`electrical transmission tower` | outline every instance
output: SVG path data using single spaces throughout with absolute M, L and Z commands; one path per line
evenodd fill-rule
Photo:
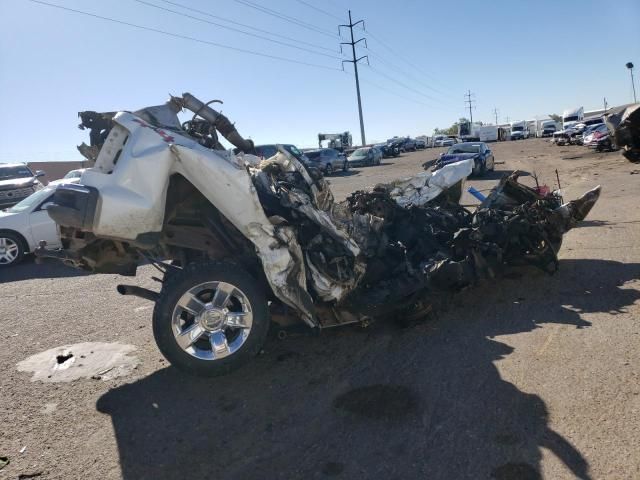
M 494 108 L 493 112 L 495 117 L 495 124 L 497 127 L 498 123 L 498 116 L 499 112 L 497 108 Z
M 475 99 L 473 99 L 474 94 L 469 90 L 468 89 L 468 93 L 465 96 L 465 103 L 469 104 L 468 105 L 470 118 L 470 122 L 472 125 L 473 121 L 472 111 L 473 107 L 473 103 L 475 103 Z
M 354 23 L 351 16 L 351 12 L 349 9 L 349 25 L 339 25 L 339 32 L 341 28 L 349 28 L 351 41 L 349 42 L 341 42 L 341 53 L 342 51 L 342 45 L 351 45 L 352 49 L 352 60 L 343 60 L 342 63 L 344 69 L 344 62 L 353 63 L 354 67 L 357 96 L 362 146 L 366 145 L 364 125 L 363 119 L 361 98 L 358 71 L 358 62 L 366 57 L 367 63 L 369 62 L 367 54 L 356 59 L 356 51 L 355 47 L 357 43 L 364 41 L 367 48 L 368 46 L 365 38 L 361 38 L 357 40 L 354 40 L 353 27 L 361 23 L 364 25 L 364 20 L 360 20 Z

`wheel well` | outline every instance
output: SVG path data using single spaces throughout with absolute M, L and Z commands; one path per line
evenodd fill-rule
M 24 253 L 30 253 L 30 250 L 29 245 L 25 237 L 20 233 L 16 231 L 8 229 L 0 229 L 0 235 L 4 233 L 9 233 L 15 235 L 21 243 L 22 248 Z
M 259 260 L 252 243 L 188 180 L 180 174 L 173 174 L 170 179 L 166 199 L 164 221 L 161 241 L 171 250 L 176 251 L 178 259 L 183 260 L 185 250 L 189 256 L 198 255 L 203 255 L 211 260 L 233 259 L 250 270 L 252 264 L 259 264 Z

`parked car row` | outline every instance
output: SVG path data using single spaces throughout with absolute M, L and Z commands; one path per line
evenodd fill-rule
M 577 123 L 568 126 L 564 129 L 553 134 L 552 142 L 559 146 L 564 145 L 582 145 L 600 151 L 617 149 L 614 139 L 606 125 L 604 124 L 602 119 L 594 119 L 589 122 Z
M 32 253 L 42 239 L 55 248 L 60 247 L 59 233 L 58 228 L 47 212 L 45 206 L 50 201 L 57 186 L 63 183 L 79 183 L 81 175 L 86 169 L 71 170 L 62 179 L 49 182 L 48 186 L 43 186 L 38 179 L 46 174 L 41 171 L 33 171 L 27 164 L 0 164 L 0 268 L 14 265 L 20 262 L 26 254 Z

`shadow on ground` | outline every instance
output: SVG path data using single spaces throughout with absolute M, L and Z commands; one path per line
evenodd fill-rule
M 325 178 L 331 179 L 333 177 L 347 177 L 351 176 L 356 175 L 361 172 L 357 169 L 353 168 L 349 168 L 349 169 L 345 171 L 343 170 L 336 171 L 330 175 Z
M 479 176 L 472 176 L 471 178 L 478 180 L 498 180 L 513 173 L 514 170 L 509 169 L 501 170 L 496 169 L 492 171 L 486 171 L 483 175 Z
M 168 367 L 136 382 L 113 389 L 98 400 L 97 410 L 111 416 L 117 440 L 124 479 L 217 478 L 221 479 L 394 478 L 531 480 L 540 479 L 541 446 L 555 454 L 576 478 L 589 479 L 588 463 L 578 450 L 559 433 L 549 429 L 547 408 L 540 396 L 523 392 L 502 378 L 493 362 L 511 354 L 515 349 L 491 338 L 500 335 L 528 332 L 543 324 L 552 323 L 576 326 L 575 336 L 590 325 L 581 316 L 589 312 L 619 312 L 639 299 L 640 291 L 624 288 L 624 282 L 640 277 L 640 265 L 598 260 L 562 260 L 559 274 L 549 278 L 538 272 L 516 271 L 495 285 L 485 285 L 458 295 L 449 310 L 422 324 L 404 330 L 387 323 L 364 330 L 334 330 L 317 337 L 305 336 L 270 342 L 252 364 L 228 376 L 215 379 L 196 379 Z
M 60 278 L 87 275 L 88 273 L 81 270 L 64 265 L 62 262 L 55 260 L 45 260 L 40 264 L 36 264 L 34 255 L 28 255 L 20 264 L 13 266 L 0 269 L 0 284 L 5 283 L 32 279 L 55 278 Z

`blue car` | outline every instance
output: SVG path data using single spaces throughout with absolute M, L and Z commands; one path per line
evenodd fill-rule
M 484 142 L 468 142 L 456 144 L 450 147 L 446 153 L 441 154 L 434 166 L 434 171 L 446 165 L 468 159 L 474 159 L 474 165 L 472 174 L 476 176 L 481 176 L 487 171 L 493 171 L 495 167 L 495 160 L 492 152 Z

